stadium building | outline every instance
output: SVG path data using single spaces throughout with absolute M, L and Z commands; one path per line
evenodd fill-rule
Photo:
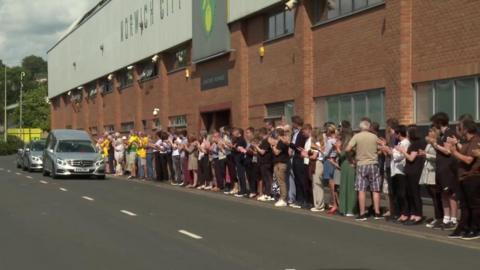
M 480 29 L 480 3 L 468 0 L 290 0 L 102 0 L 82 17 L 48 52 L 49 84 L 53 128 L 84 129 L 95 135 L 104 131 L 117 130 L 125 132 L 133 128 L 147 131 L 169 127 L 186 128 L 191 132 L 227 125 L 245 127 L 262 125 L 265 119 L 286 119 L 295 114 L 302 116 L 309 123 L 319 126 L 325 121 L 350 120 L 355 126 L 364 115 L 383 124 L 387 117 L 397 117 L 404 123 L 427 124 L 433 112 L 446 111 L 453 120 L 463 113 L 469 113 L 479 120 Z

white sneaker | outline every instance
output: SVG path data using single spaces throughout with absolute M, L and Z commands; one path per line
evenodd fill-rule
M 295 203 L 293 203 L 289 205 L 290 207 L 296 209 L 300 209 L 301 207 L 301 206 Z
M 258 197 L 257 200 L 260 201 L 266 201 L 266 195 L 262 195 Z
M 205 190 L 211 190 L 212 188 L 213 187 L 209 185 L 209 186 L 204 187 Z
M 356 215 L 352 214 L 347 214 L 344 216 L 349 217 L 354 217 Z
M 275 201 L 275 199 L 274 198 L 270 196 L 266 196 L 266 200 L 269 201 Z
M 314 207 L 310 209 L 310 211 L 315 212 L 322 212 L 326 209 L 322 208 L 318 208 Z
M 199 190 L 201 190 L 205 189 L 205 185 L 202 185 L 196 188 Z
M 287 203 L 283 200 L 280 199 L 280 200 L 275 203 L 275 207 L 286 207 L 287 205 Z

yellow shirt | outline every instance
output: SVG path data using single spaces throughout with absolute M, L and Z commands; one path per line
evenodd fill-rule
M 103 152 L 103 158 L 108 157 L 108 154 L 110 142 L 108 139 L 106 139 L 101 143 L 101 147 Z
M 139 138 L 139 147 L 137 149 L 137 155 L 141 158 L 146 158 L 147 153 L 146 152 L 146 148 L 149 142 L 148 137 L 142 137 L 144 138 Z
M 129 146 L 127 150 L 129 152 L 137 152 L 137 146 L 134 144 L 136 143 L 137 145 L 141 142 L 139 142 L 139 137 L 135 135 L 133 135 L 129 138 L 128 143 Z

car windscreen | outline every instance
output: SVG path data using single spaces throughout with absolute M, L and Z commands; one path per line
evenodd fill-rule
M 59 153 L 95 153 L 96 151 L 91 141 L 77 140 L 63 140 L 58 142 L 57 151 Z
M 30 146 L 30 150 L 35 152 L 39 152 L 44 150 L 45 148 L 45 141 L 40 141 L 42 142 L 38 141 L 40 142 L 32 142 Z

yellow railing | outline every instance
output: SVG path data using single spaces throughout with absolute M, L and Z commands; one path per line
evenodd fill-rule
M 10 136 L 14 136 L 19 137 L 23 142 L 27 143 L 33 140 L 37 140 L 42 138 L 43 132 L 41 129 L 33 128 L 26 128 L 22 129 L 8 129 L 8 135 Z

